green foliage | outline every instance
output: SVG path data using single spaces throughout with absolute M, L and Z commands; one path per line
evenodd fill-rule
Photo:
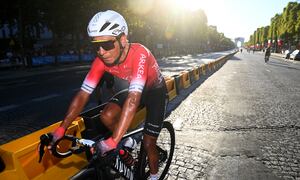
M 289 44 L 298 43 L 294 40 L 299 40 L 300 38 L 300 3 L 296 2 L 289 2 L 281 14 L 276 14 L 275 16 L 271 18 L 271 22 L 269 26 L 264 27 L 264 33 L 259 34 L 258 35 L 256 30 L 253 35 L 250 36 L 250 40 L 251 44 L 261 43 L 263 41 L 264 43 L 268 39 L 275 40 L 276 42 L 279 38 L 280 39 Z M 257 36 L 261 36 L 258 39 Z

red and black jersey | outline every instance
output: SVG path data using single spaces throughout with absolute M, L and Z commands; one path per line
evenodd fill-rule
M 147 48 L 140 44 L 136 43 L 131 43 L 129 49 L 127 56 L 123 62 L 117 65 L 113 66 L 106 66 L 100 58 L 98 57 L 95 58 L 90 70 L 87 75 L 82 85 L 81 89 L 91 94 L 95 88 L 102 77 L 105 71 L 110 73 L 115 76 L 128 81 L 129 83 L 129 92 L 132 91 L 142 92 L 145 89 L 143 88 L 150 89 L 157 87 L 163 81 L 163 77 L 160 71 L 157 63 L 155 58 Z

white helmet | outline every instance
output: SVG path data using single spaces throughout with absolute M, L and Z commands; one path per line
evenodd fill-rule
M 128 35 L 128 27 L 126 22 L 122 15 L 116 12 L 111 10 L 108 10 L 103 12 L 99 12 L 93 16 L 88 25 L 87 30 L 89 37 L 102 36 L 107 36 L 105 35 L 112 36 L 117 36 L 121 34 L 121 33 L 125 33 L 125 35 Z

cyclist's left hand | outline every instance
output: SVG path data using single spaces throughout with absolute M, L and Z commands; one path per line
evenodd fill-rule
M 116 149 L 117 145 L 117 144 L 112 138 L 111 136 L 110 138 L 109 138 L 105 140 L 100 140 L 102 141 L 97 142 L 96 146 L 96 150 L 97 154 L 101 155 L 103 157 L 104 155 L 105 157 L 107 153 L 115 149 Z

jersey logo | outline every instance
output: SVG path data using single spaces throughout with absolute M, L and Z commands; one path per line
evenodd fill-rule
M 139 60 L 137 73 L 137 77 L 138 79 L 142 78 L 142 77 L 144 73 L 146 58 L 145 60 L 146 56 L 143 54 L 141 54 L 141 56 Z

